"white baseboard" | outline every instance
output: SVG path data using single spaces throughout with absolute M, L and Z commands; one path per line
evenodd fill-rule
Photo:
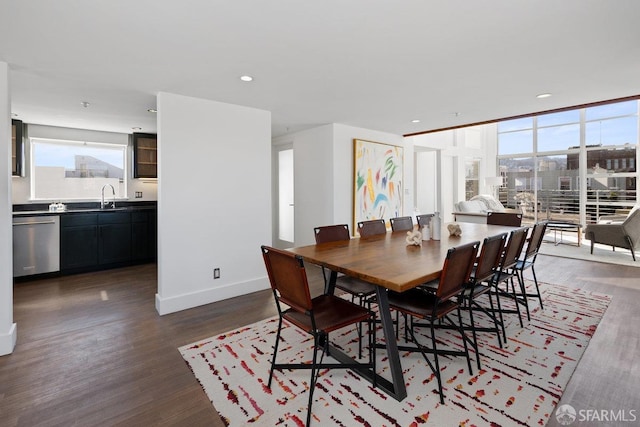
M 17 327 L 14 322 L 9 329 L 6 334 L 0 334 L 0 356 L 5 355 L 12 353 L 15 347 L 17 340 Z
M 159 314 L 163 315 L 215 302 L 258 291 L 270 288 L 270 285 L 267 276 L 246 282 L 232 284 L 222 287 L 218 287 L 197 292 L 179 295 L 167 298 L 163 298 L 158 294 L 156 294 L 156 309 Z

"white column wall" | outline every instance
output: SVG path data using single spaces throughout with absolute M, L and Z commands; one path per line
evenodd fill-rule
M 158 96 L 158 143 L 159 165 L 158 190 L 158 292 L 156 296 L 156 308 L 161 315 L 268 288 L 269 285 L 259 245 L 271 243 L 272 233 L 271 194 L 271 115 L 268 111 L 160 92 Z M 221 268 L 221 279 L 213 279 L 213 267 Z
M 315 242 L 313 228 L 320 225 L 327 225 L 333 223 L 332 215 L 334 203 L 333 186 L 333 148 L 331 143 L 333 136 L 333 125 L 327 125 L 296 133 L 294 137 L 293 147 L 294 153 L 294 224 L 294 238 L 296 246 L 311 244 Z
M 9 82 L 9 71 L 8 64 L 0 61 L 0 153 L 5 153 L 0 162 L 0 356 L 12 353 L 15 347 L 17 338 L 17 328 L 13 320 L 13 284 L 12 231 L 11 179 L 11 120 Z

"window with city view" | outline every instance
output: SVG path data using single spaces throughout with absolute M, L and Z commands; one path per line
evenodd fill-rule
M 112 185 L 115 191 L 115 198 L 126 198 L 126 145 L 71 141 L 54 140 L 31 138 L 31 199 L 36 200 L 95 200 L 101 198 L 101 190 L 104 185 Z M 110 191 L 108 196 L 113 197 Z
M 479 195 L 479 177 L 480 159 L 467 159 L 465 163 L 465 200 L 470 200 L 474 196 Z
M 625 212 L 636 203 L 638 124 L 638 101 L 634 100 L 511 120 L 498 123 L 498 166 L 506 184 L 500 189 L 499 198 L 505 206 L 521 209 L 528 220 L 557 219 L 580 222 L 594 222 L 599 215 Z

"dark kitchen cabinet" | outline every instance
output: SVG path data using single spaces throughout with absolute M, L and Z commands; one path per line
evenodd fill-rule
M 23 122 L 19 120 L 12 120 L 11 154 L 12 174 L 14 176 L 18 176 L 22 175 L 23 165 Z
M 153 260 L 157 259 L 157 210 L 149 210 L 148 215 L 149 227 L 148 227 L 150 235 L 149 236 L 149 246 L 150 256 Z
M 135 209 L 131 211 L 100 212 L 83 214 L 75 213 L 61 215 L 60 227 L 61 245 L 61 270 L 63 274 L 76 272 L 97 270 L 152 261 L 156 259 L 156 219 L 157 215 L 155 209 Z
M 149 216 L 150 212 L 146 211 L 141 211 L 131 213 L 131 256 L 133 260 L 140 261 L 152 258 L 150 232 Z
M 135 133 L 132 135 L 133 145 L 133 178 L 157 178 L 157 135 L 144 133 Z
M 98 221 L 99 224 L 98 229 L 99 233 L 98 238 L 98 263 L 101 265 L 128 262 L 131 258 L 131 214 L 128 212 L 115 212 L 111 213 L 103 213 L 99 214 Z
M 79 215 L 62 215 L 60 223 L 60 267 L 61 271 L 94 267 L 98 264 L 98 214 L 83 214 Z

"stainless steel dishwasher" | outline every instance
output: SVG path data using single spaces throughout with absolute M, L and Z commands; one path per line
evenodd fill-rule
M 36 274 L 59 271 L 60 267 L 60 237 L 59 216 L 26 216 L 13 218 L 13 276 L 18 277 Z

